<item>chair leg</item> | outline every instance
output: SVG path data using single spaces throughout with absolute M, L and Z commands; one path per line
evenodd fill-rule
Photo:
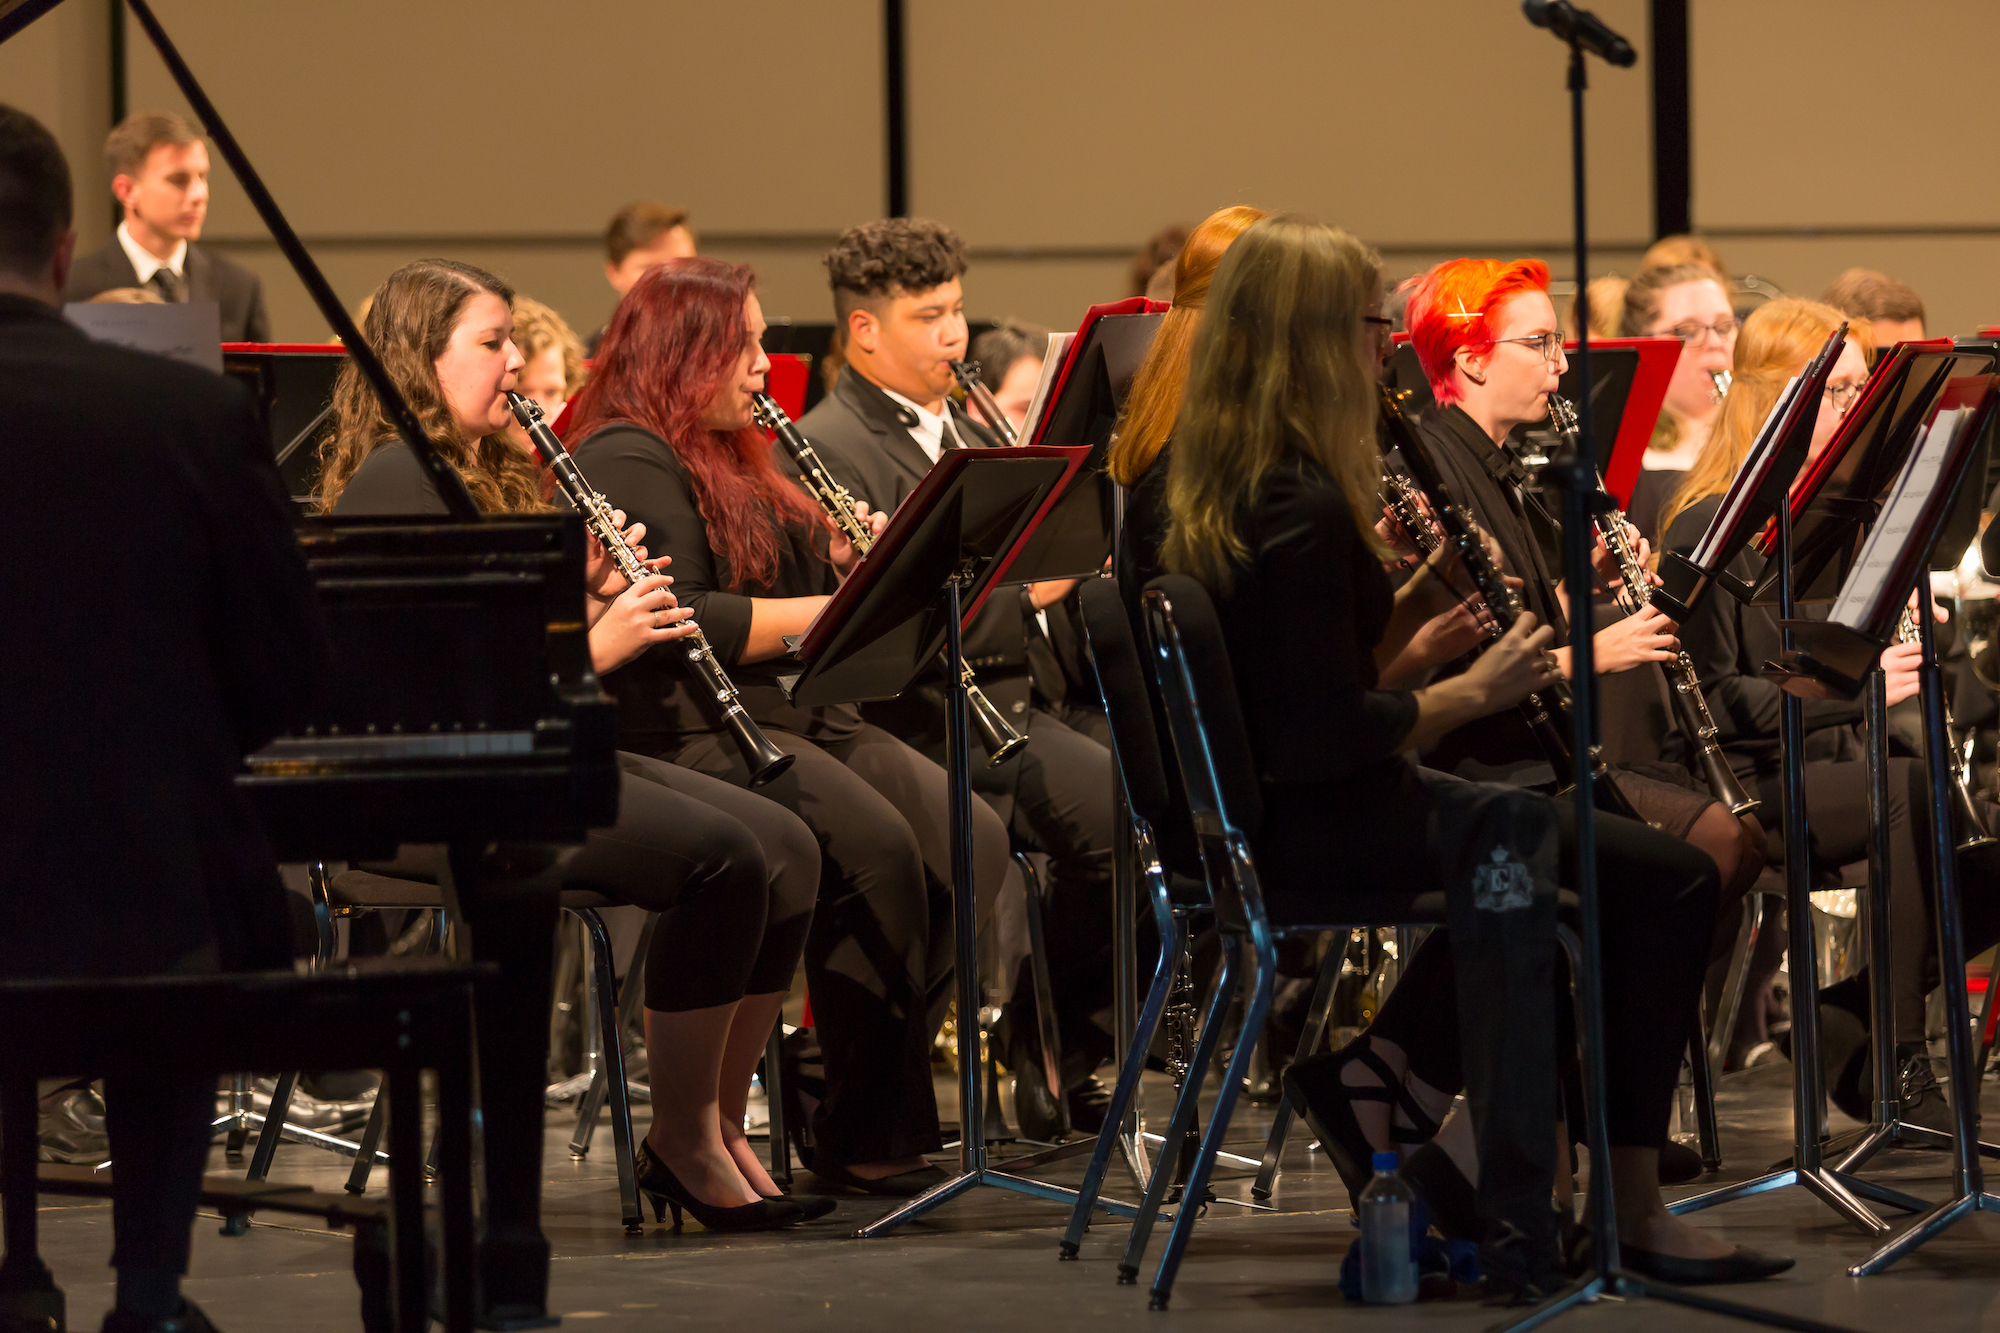
M 1207 1193 L 1208 1182 L 1244 1084 L 1244 1078 L 1255 1043 L 1240 1039 L 1221 1078 L 1214 1107 L 1174 1217 L 1150 1294 L 1149 1309 L 1166 1309 L 1177 1271 Z M 1243 1023 L 1246 1032 L 1260 1032 L 1270 1007 L 1275 979 L 1275 950 L 1267 937 L 1250 945 L 1253 972 L 1248 986 L 1240 989 L 1245 995 Z
M 584 924 L 589 943 L 591 984 L 595 993 L 592 1009 L 600 1021 L 603 1048 L 602 1079 L 608 1088 L 623 1220 L 627 1234 L 636 1234 L 644 1228 L 637 1184 L 629 1093 L 625 1074 L 620 1007 L 616 1000 L 617 983 L 613 971 L 608 933 L 600 915 L 595 909 L 571 909 Z M 636 978 L 628 972 L 628 989 L 637 992 Z
M 600 992 L 598 973 L 590 957 L 597 952 L 589 936 L 589 926 L 584 923 L 584 1024 L 586 1065 L 591 1074 L 590 1083 L 578 1102 L 577 1123 L 570 1145 L 571 1159 L 580 1161 L 586 1158 L 593 1140 L 598 1114 L 602 1110 L 607 1092 L 604 1012 L 611 999 Z
M 1134 1284 L 1155 1221 L 1174 1172 L 1167 1166 L 1167 1155 L 1185 1140 L 1193 1123 L 1205 1078 L 1221 1038 L 1225 1017 L 1238 989 L 1240 940 L 1227 936 L 1220 938 L 1221 960 L 1213 996 L 1164 1140 L 1161 1159 L 1154 1168 L 1117 1272 L 1120 1285 Z M 1183 1189 L 1181 1208 L 1200 1208 L 1199 1194 Z
M 769 1137 L 770 1174 L 775 1183 L 787 1187 L 792 1181 L 792 1165 L 787 1122 L 785 1116 L 785 1097 L 782 1071 L 784 1025 L 781 1017 L 775 1024 L 766 1045 L 762 1076 L 767 1102 L 767 1126 Z
M 346 1192 L 358 1196 L 365 1193 L 384 1128 L 387 1100 L 387 1080 L 385 1072 L 384 1080 L 360 1140 L 355 1162 L 345 1186 Z
M 1709 1046 L 1701 1025 L 1703 1007 L 1698 999 L 1694 1016 L 1694 1026 L 1688 1052 L 1692 1077 L 1700 1154 L 1705 1171 L 1716 1171 L 1721 1165 L 1719 1135 L 1712 1068 L 1709 1057 Z
M 1062 1075 L 1062 1055 L 1045 932 L 1041 886 L 1030 857 L 1017 849 L 1012 855 L 1022 872 L 1025 891 L 1025 915 L 1030 944 L 1031 977 L 1035 999 L 1044 1079 L 1057 1107 L 1061 1138 L 1067 1138 L 1072 1129 Z
M 4 1259 L 0 1259 L 0 1326 L 60 1329 L 66 1325 L 65 1298 L 39 1253 L 37 1198 L 38 1118 L 37 1083 L 30 1073 L 10 1071 L 0 1077 L 0 1212 L 4 1212 Z
M 429 1284 L 426 1269 L 427 1247 L 424 1224 L 424 1187 L 422 1163 L 420 1076 L 416 1067 L 404 1066 L 385 1071 L 385 1085 L 377 1100 L 377 1111 L 389 1104 L 391 1228 L 398 1331 L 422 1330 L 429 1321 Z
M 1335 941 L 1330 943 L 1318 975 L 1310 1008 L 1294 1057 L 1294 1062 L 1304 1060 L 1315 1052 L 1323 1039 L 1332 1002 L 1337 991 L 1348 944 L 1346 935 L 1337 935 Z M 1280 1095 L 1258 1176 L 1252 1186 L 1253 1198 L 1268 1199 L 1272 1193 L 1293 1114 L 1289 1100 Z
M 1737 1027 L 1747 985 L 1748 975 L 1761 931 L 1764 909 L 1763 895 L 1753 892 L 1744 897 L 1742 906 L 1743 922 L 1719 1000 L 1715 1022 L 1709 1033 L 1707 1046 L 1711 1070 L 1724 1066 Z
M 1151 984 L 1138 1015 L 1131 1040 L 1125 1052 L 1106 1117 L 1079 1190 L 1059 1252 L 1063 1259 L 1075 1258 L 1099 1195 L 1129 1107 L 1137 1096 L 1147 1056 L 1162 1015 L 1184 947 L 1184 924 L 1169 909 L 1164 915 L 1159 958 Z M 1153 1175 L 1164 1175 L 1156 1165 Z
M 279 1077 L 257 1137 L 246 1179 L 253 1181 L 267 1179 L 299 1076 L 297 1071 L 289 1071 Z

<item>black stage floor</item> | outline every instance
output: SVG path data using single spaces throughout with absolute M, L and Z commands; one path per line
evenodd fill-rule
M 1252 1330 L 1319 1326 L 1482 1330 L 1500 1316 L 1475 1302 L 1443 1302 L 1388 1309 L 1349 1306 L 1337 1290 L 1338 1262 L 1354 1235 L 1337 1177 L 1323 1158 L 1308 1162 L 1304 1132 L 1294 1131 L 1272 1213 L 1218 1203 L 1198 1227 L 1168 1313 L 1148 1313 L 1144 1288 L 1117 1287 L 1113 1277 L 1126 1226 L 1099 1221 L 1076 1263 L 1058 1262 L 1056 1246 L 1066 1209 L 988 1190 L 956 1201 L 885 1240 L 850 1240 L 851 1229 L 886 1210 L 881 1200 L 848 1199 L 824 1221 L 776 1235 L 728 1236 L 650 1226 L 643 1236 L 626 1237 L 619 1223 L 608 1125 L 585 1164 L 568 1158 L 569 1114 L 552 1110 L 547 1143 L 546 1228 L 554 1248 L 552 1307 L 571 1327 L 590 1330 L 860 1328 L 1058 1333 L 1116 1327 Z M 1982 1217 L 1966 1222 L 1882 1277 L 1851 1280 L 1843 1270 L 1874 1248 L 1858 1231 L 1795 1188 L 1702 1213 L 1698 1222 L 1737 1242 L 1796 1255 L 1800 1265 L 1785 1278 L 1715 1293 L 1859 1329 L 1943 1333 L 2000 1328 L 2000 1227 Z M 245 1237 L 221 1237 L 212 1218 L 198 1223 L 189 1292 L 225 1330 L 350 1330 L 360 1326 L 346 1234 L 260 1222 Z M 69 1295 L 71 1328 L 93 1330 L 112 1296 L 109 1206 L 51 1199 L 41 1211 L 45 1253 Z M 1779 1063 L 1723 1080 L 1724 1181 L 1752 1176 L 1789 1152 L 1789 1067 Z M 1622 1329 L 1723 1328 L 1723 1321 L 1665 1306 L 1606 1302 L 1565 1317 L 1558 1327 Z M 1871 1176 L 1930 1199 L 1947 1192 L 1947 1157 L 1936 1153 L 1893 1153 Z M 272 1176 L 335 1188 L 347 1163 L 319 1151 L 286 1145 Z M 1247 1157 L 1260 1152 L 1267 1114 L 1248 1107 L 1231 1139 Z M 1230 1169 L 1218 1180 L 1218 1194 L 1247 1201 L 1250 1171 Z M 1083 1170 L 1081 1158 L 1044 1169 L 1045 1179 L 1072 1184 Z M 1114 1197 L 1135 1198 L 1128 1175 L 1114 1174 Z M 1167 1098 L 1156 1090 L 1150 1103 L 1163 1121 Z

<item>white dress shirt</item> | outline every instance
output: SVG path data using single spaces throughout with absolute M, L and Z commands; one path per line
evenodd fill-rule
M 893 390 L 878 385 L 890 399 L 914 414 L 918 423 L 910 429 L 917 442 L 934 464 L 939 460 L 945 446 L 944 439 L 946 432 L 950 432 L 952 447 L 963 447 L 963 441 L 950 421 L 948 403 L 946 412 L 942 414 L 930 411 Z
M 185 281 L 185 263 L 187 252 L 187 243 L 184 239 L 178 243 L 172 255 L 165 261 L 158 259 L 135 240 L 126 223 L 121 222 L 116 231 L 117 240 L 133 266 L 139 287 L 145 287 L 151 282 L 156 272 L 164 267 Z

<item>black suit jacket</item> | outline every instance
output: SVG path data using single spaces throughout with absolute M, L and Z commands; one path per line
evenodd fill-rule
M 0 622 L 9 628 L 0 659 L 0 885 L 0 976 L 131 975 L 173 969 L 208 956 L 228 967 L 285 965 L 290 956 L 285 894 L 257 820 L 232 783 L 241 759 L 296 717 L 324 672 L 326 642 L 271 451 L 248 394 L 234 382 L 189 366 L 90 341 L 49 305 L 0 294 L 0 392 L 12 447 L 0 507 Z
M 214 301 L 219 305 L 222 342 L 270 342 L 271 330 L 259 278 L 255 274 L 192 243 L 188 247 L 184 268 L 190 301 Z M 83 302 L 106 290 L 140 285 L 131 262 L 115 236 L 103 249 L 75 260 L 64 295 L 66 301 Z
M 873 508 L 893 512 L 928 472 L 933 462 L 912 434 L 915 416 L 850 366 L 839 378 L 834 389 L 797 422 L 837 481 Z M 1033 622 L 1026 588 L 1002 589 L 990 596 L 963 642 L 966 659 L 978 674 L 980 687 L 1016 729 L 1026 730 L 1033 690 L 1053 701 L 1064 697 L 1060 666 Z M 975 447 L 997 447 L 999 438 L 952 401 L 947 408 L 960 439 Z M 798 475 L 788 458 L 778 464 L 790 475 Z M 907 727 L 891 726 L 901 735 Z

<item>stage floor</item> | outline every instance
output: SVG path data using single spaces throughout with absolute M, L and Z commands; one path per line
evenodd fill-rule
M 1060 1333 L 1118 1327 L 1253 1330 L 1319 1326 L 1330 1319 L 1373 1328 L 1484 1329 L 1501 1315 L 1470 1300 L 1381 1309 L 1349 1305 L 1338 1292 L 1338 1262 L 1354 1235 L 1337 1177 L 1323 1157 L 1308 1161 L 1306 1134 L 1295 1128 L 1271 1213 L 1218 1203 L 1198 1227 L 1167 1314 L 1148 1313 L 1144 1287 L 1117 1287 L 1113 1273 L 1127 1227 L 1109 1219 L 1096 1224 L 1077 1263 L 1056 1260 L 1065 1208 L 988 1190 L 956 1201 L 885 1240 L 850 1240 L 852 1228 L 887 1211 L 882 1200 L 848 1199 L 827 1219 L 777 1235 L 728 1236 L 650 1225 L 644 1235 L 628 1238 L 620 1228 L 609 1126 L 601 1126 L 589 1161 L 569 1160 L 570 1114 L 550 1112 L 545 1225 L 554 1248 L 552 1309 L 579 1330 L 724 1329 L 772 1333 L 793 1328 L 857 1327 Z M 1874 1248 L 1858 1231 L 1795 1188 L 1701 1213 L 1698 1223 L 1740 1243 L 1796 1255 L 1799 1267 L 1780 1279 L 1713 1293 L 1858 1329 L 1943 1333 L 2000 1328 L 2000 1225 L 1983 1217 L 1966 1222 L 1883 1276 L 1857 1281 L 1843 1271 Z M 360 1327 L 347 1235 L 304 1226 L 254 1224 L 246 1237 L 223 1237 L 210 1217 L 197 1224 L 189 1292 L 225 1330 L 349 1330 Z M 109 1205 L 50 1199 L 41 1210 L 45 1254 L 68 1293 L 71 1329 L 94 1330 L 112 1295 Z M 1789 1067 L 1779 1063 L 1723 1080 L 1723 1181 L 1751 1177 L 1789 1152 Z M 1639 1330 L 1724 1325 L 1665 1305 L 1606 1303 L 1564 1317 L 1566 1327 Z M 1947 1191 L 1948 1156 L 1937 1153 L 1891 1153 L 1870 1176 L 1933 1200 Z M 285 1145 L 272 1176 L 335 1189 L 347 1163 L 319 1151 Z M 1230 1145 L 1247 1156 L 1258 1155 L 1269 1115 L 1247 1107 Z M 1227 1170 L 1216 1182 L 1219 1195 L 1247 1201 L 1251 1171 Z M 1082 1158 L 1044 1168 L 1042 1179 L 1073 1184 L 1082 1173 Z M 1129 1176 L 1115 1167 L 1112 1196 L 1135 1199 Z M 1163 1121 L 1167 1097 L 1156 1089 L 1150 1103 Z M 951 1088 L 940 1083 L 941 1105 L 952 1106 Z

